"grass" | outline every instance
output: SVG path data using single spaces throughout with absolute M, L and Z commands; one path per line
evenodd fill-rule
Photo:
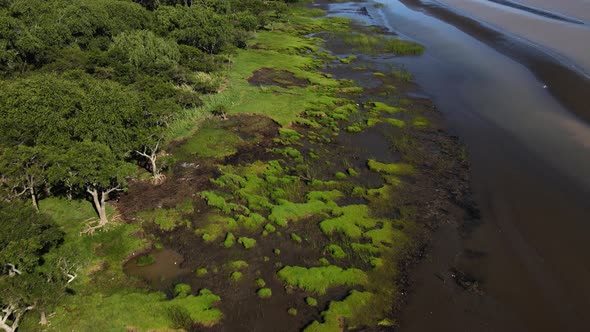
M 344 198 L 344 194 L 341 191 L 337 190 L 332 190 L 330 191 L 311 191 L 306 194 L 306 199 L 309 201 L 314 201 L 314 200 L 326 202 L 327 203 L 339 200 L 340 199 Z
M 228 232 L 224 241 L 223 244 L 225 248 L 228 248 L 232 247 L 235 243 L 235 237 L 233 233 L 229 232 Z
M 231 269 L 238 270 L 244 269 L 248 267 L 249 265 L 246 261 L 240 260 L 235 261 L 229 262 L 227 266 Z
M 246 249 L 250 249 L 256 246 L 257 241 L 255 239 L 246 237 L 242 237 L 238 238 L 238 243 L 243 245 L 242 246 Z
M 266 282 L 261 278 L 257 278 L 255 281 L 255 285 L 260 288 L 262 288 L 266 286 Z
M 174 290 L 175 297 L 180 298 L 184 298 L 190 295 L 192 291 L 192 289 L 190 285 L 182 283 L 175 285 Z
M 290 236 L 291 239 L 297 243 L 302 243 L 303 239 L 299 235 L 295 233 L 291 233 Z
M 238 271 L 235 271 L 230 274 L 230 280 L 233 282 L 237 282 L 243 278 L 243 274 L 242 273 Z
M 257 291 L 257 293 L 258 297 L 262 299 L 267 299 L 271 297 L 272 295 L 272 290 L 269 288 L 262 288 Z
M 380 173 L 384 173 L 390 175 L 415 175 L 415 169 L 412 165 L 403 163 L 393 163 L 387 164 L 378 162 L 374 160 L 368 160 L 367 165 L 369 169 Z
M 220 301 L 219 297 L 206 290 L 201 290 L 198 296 L 191 295 L 167 301 L 165 294 L 161 293 L 145 293 L 141 292 L 119 293 L 107 296 L 97 293 L 87 296 L 73 296 L 67 302 L 56 309 L 55 314 L 46 330 L 53 331 L 127 331 L 129 326 L 139 331 L 146 331 L 156 329 L 169 329 L 173 324 L 167 314 L 167 309 L 176 306 L 183 308 L 188 312 L 192 321 L 209 327 L 220 321 L 223 315 L 214 305 Z
M 399 56 L 415 55 L 419 55 L 423 53 L 424 47 L 418 44 L 393 37 L 373 34 L 368 34 L 356 32 L 357 33 L 350 33 L 341 35 L 342 40 L 350 47 L 353 52 L 359 52 L 371 54 L 375 54 L 392 53 Z
M 295 203 L 285 200 L 281 200 L 279 205 L 273 207 L 269 216 L 268 219 L 280 226 L 285 226 L 290 222 L 295 222 L 315 215 L 322 214 L 324 215 L 333 211 L 339 207 L 332 200 L 327 203 L 319 200 L 314 200 L 304 203 Z
M 380 220 L 371 217 L 369 207 L 366 205 L 348 205 L 340 208 L 341 216 L 320 222 L 319 226 L 322 231 L 323 232 L 328 235 L 337 232 L 343 233 L 345 235 L 350 238 L 355 239 L 362 237 L 366 229 L 374 228 Z
M 332 245 L 328 245 L 324 250 L 330 253 L 332 257 L 336 258 L 337 259 L 342 259 L 347 257 L 347 255 L 344 251 L 339 245 L 335 244 L 330 244 Z
M 363 307 L 367 306 L 373 294 L 369 292 L 361 292 L 354 290 L 342 301 L 332 301 L 327 310 L 322 313 L 323 322 L 314 321 L 314 322 L 304 329 L 304 332 L 338 332 L 342 331 L 341 325 L 343 320 L 349 319 L 354 317 L 356 311 Z M 348 325 L 348 329 L 355 329 L 357 326 Z
M 383 113 L 394 114 L 404 110 L 400 108 L 387 105 L 386 103 L 373 101 L 366 104 L 370 109 L 372 111 L 375 113 Z
M 318 303 L 317 299 L 316 299 L 312 297 L 306 297 L 305 300 L 306 304 L 309 304 L 307 305 L 315 307 L 319 304 Z
M 236 134 L 220 127 L 219 123 L 214 120 L 210 120 L 203 123 L 196 134 L 191 136 L 181 145 L 173 150 L 174 156 L 181 161 L 186 161 L 194 159 L 195 157 L 214 158 L 221 158 L 232 154 L 237 151 L 237 147 L 242 141 Z
M 137 214 L 138 218 L 145 222 L 152 222 L 156 224 L 161 230 L 168 231 L 172 230 L 178 226 L 183 225 L 187 225 L 189 222 L 184 217 L 185 214 L 192 212 L 192 205 L 190 205 L 191 210 L 188 210 L 185 203 L 181 203 L 176 208 L 170 209 L 162 209 L 160 208 L 141 212 Z
M 321 295 L 325 294 L 328 288 L 339 286 L 348 286 L 363 285 L 368 281 L 366 273 L 362 270 L 353 268 L 347 269 L 343 269 L 337 266 L 331 265 L 328 266 L 308 268 L 296 266 L 287 266 L 278 271 L 277 275 L 279 279 L 289 286 L 295 287 Z
M 137 259 L 136 264 L 139 266 L 146 266 L 151 265 L 155 263 L 155 259 L 153 255 L 143 255 L 145 256 L 141 256 Z

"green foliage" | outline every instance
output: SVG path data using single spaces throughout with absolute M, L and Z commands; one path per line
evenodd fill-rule
M 302 243 L 302 238 L 298 235 L 295 233 L 291 233 L 290 236 L 290 238 L 294 241 L 298 243 Z
M 315 321 L 303 330 L 306 332 L 337 332 L 341 331 L 341 323 L 343 319 L 349 319 L 354 317 L 355 312 L 368 305 L 373 294 L 369 292 L 361 292 L 354 290 L 342 301 L 334 301 L 330 303 L 328 310 L 322 312 L 323 323 Z M 352 329 L 358 326 L 347 326 Z
M 99 330 L 104 331 L 117 331 L 126 326 L 132 326 L 140 330 L 159 329 L 167 329 L 178 322 L 171 321 L 170 308 L 181 308 L 185 317 L 187 311 L 191 321 L 210 327 L 220 321 L 223 315 L 220 310 L 213 308 L 215 304 L 220 301 L 220 297 L 213 294 L 209 290 L 202 289 L 197 296 L 192 295 L 182 298 L 176 298 L 168 301 L 165 294 L 161 293 L 128 292 L 124 293 L 116 293 L 109 296 L 99 293 L 94 293 L 89 295 L 71 297 L 69 306 L 59 306 L 56 310 L 56 314 L 51 321 L 50 331 L 62 331 L 66 330 L 85 331 Z M 182 321 L 188 320 L 186 316 Z
M 180 160 L 191 160 L 195 157 L 208 157 L 221 158 L 232 154 L 237 151 L 237 147 L 241 140 L 236 134 L 221 128 L 219 128 L 215 122 L 207 122 L 202 125 L 196 134 L 191 137 L 183 144 L 174 150 L 175 156 Z
M 264 226 L 264 230 L 268 232 L 268 233 L 272 233 L 276 231 L 275 225 L 274 227 L 273 225 L 269 223 Z
M 317 200 L 326 202 L 327 203 L 331 201 L 336 201 L 344 197 L 344 194 L 338 190 L 333 190 L 329 191 L 310 191 L 310 192 L 306 194 L 306 199 L 309 201 Z
M 325 294 L 328 288 L 339 286 L 348 286 L 363 285 L 367 283 L 368 279 L 367 274 L 361 270 L 353 268 L 347 269 L 343 269 L 337 266 L 332 265 L 328 266 L 307 268 L 296 266 L 286 266 L 277 272 L 278 278 L 288 285 L 319 294 Z
M 180 224 L 186 222 L 183 217 L 182 213 L 177 209 L 153 209 L 155 210 L 143 211 L 138 214 L 138 217 L 143 220 L 149 222 L 154 222 L 161 229 L 165 231 L 169 231 L 174 229 Z
M 32 208 L 16 203 L 8 204 L 0 201 L 0 255 L 0 288 L 2 292 L 0 299 L 1 308 L 13 307 L 14 312 L 12 317 L 2 314 L 7 318 L 13 318 L 25 314 L 27 306 L 34 306 L 38 310 L 50 310 L 64 294 L 67 276 L 61 271 L 65 268 L 67 273 L 76 273 L 70 269 L 68 258 L 54 255 L 64 236 L 64 235 L 47 215 L 36 213 Z M 5 323 L 10 325 L 14 323 L 9 319 Z M 18 321 L 12 327 L 17 328 Z
M 298 221 L 311 216 L 320 214 L 321 215 L 332 211 L 338 207 L 333 201 L 325 202 L 317 200 L 313 200 L 306 203 L 294 203 L 285 200 L 281 200 L 279 205 L 273 207 L 268 219 L 280 226 L 286 226 L 288 222 Z
M 295 308 L 289 308 L 287 311 L 289 315 L 294 316 L 296 316 L 298 314 L 298 310 Z
M 241 237 L 239 238 L 238 239 L 238 243 L 244 245 L 242 246 L 246 249 L 249 249 L 255 246 L 257 241 L 255 239 L 246 237 Z
M 257 278 L 255 281 L 255 285 L 260 288 L 262 288 L 266 286 L 266 282 L 261 278 Z
M 415 174 L 415 170 L 413 166 L 409 164 L 399 163 L 395 163 L 387 164 L 378 162 L 374 160 L 368 160 L 367 165 L 371 170 L 376 171 L 382 173 L 393 175 L 411 175 Z
M 185 298 L 189 296 L 191 294 L 192 290 L 191 286 L 187 284 L 179 283 L 181 284 L 176 284 L 174 287 L 174 293 L 176 298 Z
M 378 35 L 359 33 L 349 33 L 341 36 L 343 41 L 354 50 L 353 51 L 373 54 L 388 53 L 393 53 L 400 56 L 409 55 L 419 55 L 423 53 L 424 47 L 415 43 L 398 39 L 399 38 Z
M 230 274 L 230 279 L 232 282 L 236 282 L 242 279 L 243 275 L 242 273 L 238 271 L 235 271 Z
M 258 290 L 257 293 L 259 297 L 259 298 L 266 299 L 271 297 L 272 296 L 272 292 L 270 288 L 262 288 Z
M 151 265 L 155 263 L 155 259 L 153 255 L 143 255 L 145 256 L 141 256 L 136 260 L 136 264 L 139 266 L 144 266 Z
M 139 30 L 141 31 L 125 32 L 115 37 L 112 45 L 109 50 L 109 55 L 115 59 L 119 64 L 129 64 L 136 70 L 140 70 L 147 73 L 155 73 L 156 71 L 167 70 L 178 64 L 180 57 L 180 52 L 177 44 L 173 41 L 167 40 L 157 36 L 152 31 L 146 30 Z
M 325 250 L 329 252 L 332 256 L 333 257 L 337 259 L 342 259 L 347 257 L 347 255 L 344 251 L 340 246 L 335 244 L 331 244 L 326 247 Z
M 306 304 L 310 305 L 308 306 L 312 306 L 314 307 L 318 305 L 318 303 L 317 299 L 316 299 L 312 297 L 306 297 L 305 300 Z
M 360 238 L 363 234 L 365 229 L 372 228 L 376 226 L 379 220 L 371 217 L 369 213 L 369 207 L 366 205 L 351 205 L 340 208 L 342 215 L 335 218 L 322 221 L 319 226 L 322 231 L 326 234 L 330 234 L 334 232 L 340 232 L 351 238 Z
M 228 232 L 225 239 L 223 244 L 224 246 L 224 247 L 228 248 L 232 247 L 235 243 L 235 236 L 230 232 Z
M 233 261 L 228 264 L 228 267 L 232 269 L 238 270 L 243 269 L 248 267 L 249 265 L 246 261 L 240 260 L 236 260 L 238 261 Z
M 347 169 L 347 171 L 348 175 L 353 176 L 358 176 L 358 172 L 354 169 L 352 168 L 351 168 Z
M 208 272 L 207 268 L 198 268 L 195 273 L 196 273 L 197 276 L 204 276 L 208 274 Z
M 343 180 L 347 178 L 347 175 L 345 173 L 341 172 L 336 172 L 334 176 L 335 176 L 336 179 Z

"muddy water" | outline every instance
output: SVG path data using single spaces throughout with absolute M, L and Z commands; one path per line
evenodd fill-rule
M 466 33 L 421 11 L 412 10 L 394 0 L 381 0 L 385 8 L 376 8 L 369 4 L 349 3 L 331 5 L 331 13 L 360 19 L 369 24 L 385 26 L 401 35 L 426 45 L 427 53 L 417 58 L 382 59 L 405 65 L 415 76 L 424 93 L 432 97 L 445 116 L 451 129 L 459 135 L 468 148 L 472 165 L 472 184 L 476 201 L 481 212 L 481 219 L 459 227 L 444 225 L 435 236 L 430 256 L 418 266 L 412 278 L 414 286 L 401 319 L 401 331 L 586 331 L 590 323 L 590 316 L 585 312 L 590 306 L 590 252 L 587 239 L 590 234 L 590 127 L 572 112 L 572 108 L 585 109 L 581 102 L 590 91 L 582 81 L 567 104 L 559 93 L 568 92 L 567 85 L 555 90 L 547 89 L 548 82 L 557 82 L 568 72 L 558 71 L 544 71 L 545 82 L 540 82 L 530 68 L 498 52 L 493 44 L 505 42 L 499 37 L 483 43 Z M 359 15 L 357 8 L 367 6 L 369 15 Z M 513 42 L 502 48 L 524 47 Z M 465 291 L 466 279 L 471 286 Z M 499 36 L 490 32 L 487 36 Z
M 170 291 L 170 285 L 171 285 L 182 276 L 191 273 L 189 269 L 180 268 L 185 258 L 176 251 L 168 249 L 151 250 L 149 253 L 154 258 L 154 262 L 155 263 L 143 266 L 137 264 L 137 260 L 142 256 L 140 255 L 130 260 L 125 266 L 125 273 L 129 275 L 137 277 L 145 281 L 156 289 L 163 291 Z

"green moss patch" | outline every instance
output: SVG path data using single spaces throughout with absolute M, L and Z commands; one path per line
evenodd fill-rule
M 259 298 L 266 299 L 271 297 L 272 295 L 272 290 L 269 288 L 262 288 L 257 291 L 257 293 Z
M 340 232 L 351 238 L 361 238 L 366 229 L 374 228 L 380 220 L 371 217 L 369 207 L 366 205 L 351 205 L 340 208 L 341 216 L 323 221 L 319 224 L 321 230 L 326 234 L 331 234 L 334 232 Z
M 301 289 L 319 294 L 325 294 L 328 288 L 338 286 L 348 286 L 363 285 L 368 281 L 366 273 L 361 270 L 353 268 L 347 269 L 343 269 L 337 266 L 332 265 L 328 266 L 307 268 L 296 266 L 286 266 L 277 272 L 278 278 L 286 284 L 290 286 L 301 288 Z
M 221 158 L 233 154 L 237 151 L 237 147 L 242 141 L 239 136 L 232 132 L 222 128 L 219 124 L 214 121 L 208 121 L 203 124 L 195 134 L 187 139 L 183 144 L 176 148 L 173 152 L 177 159 L 182 160 L 191 160 L 196 157 L 207 158 Z
M 238 243 L 242 244 L 242 245 L 245 249 L 249 249 L 254 247 L 255 246 L 257 242 L 255 239 L 246 237 L 241 237 L 238 239 Z
M 323 322 L 314 321 L 314 322 L 304 329 L 304 332 L 338 332 L 342 331 L 341 326 L 342 320 L 348 320 L 353 317 L 358 310 L 368 305 L 373 294 L 369 292 L 361 292 L 353 290 L 343 301 L 335 301 L 331 302 L 327 310 L 322 313 Z M 348 325 L 348 328 L 353 329 L 357 328 L 360 326 Z
M 374 160 L 368 160 L 367 165 L 371 170 L 391 175 L 411 175 L 415 174 L 415 170 L 413 166 L 409 164 L 401 163 L 393 163 L 387 164 L 378 162 Z
M 272 208 L 271 214 L 269 215 L 268 219 L 280 226 L 285 226 L 290 222 L 294 222 L 316 215 L 325 215 L 331 212 L 338 207 L 335 202 L 329 201 L 328 203 L 318 200 L 314 200 L 304 203 L 295 203 L 284 200 L 280 200 L 280 204 Z

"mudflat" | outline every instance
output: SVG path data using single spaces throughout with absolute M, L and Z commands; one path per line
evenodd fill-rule
M 555 55 L 567 62 L 571 62 L 588 76 L 590 72 L 590 45 L 586 41 L 590 40 L 590 2 L 583 0 L 555 1 L 541 0 L 530 0 L 518 2 L 535 10 L 543 11 L 560 16 L 569 17 L 583 23 L 574 23 L 552 18 L 525 10 L 515 8 L 493 1 L 443 0 L 439 1 L 464 14 L 485 22 L 498 29 L 518 36 L 545 48 Z

